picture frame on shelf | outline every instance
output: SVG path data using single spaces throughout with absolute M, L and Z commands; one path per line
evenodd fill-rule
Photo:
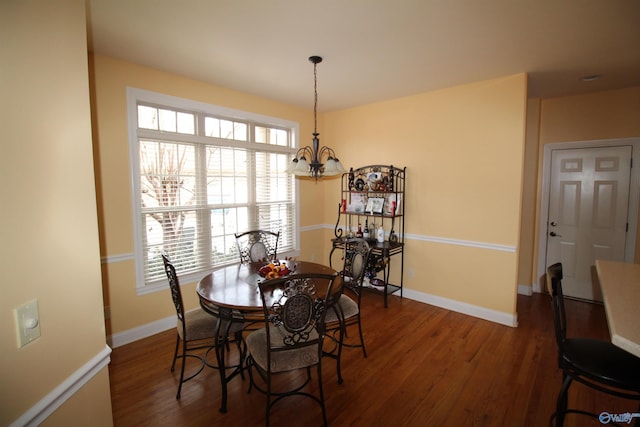
M 349 212 L 360 213 L 364 213 L 367 201 L 366 200 L 366 196 L 362 194 L 352 194 L 350 202 L 347 209 Z
M 397 193 L 394 193 L 387 196 L 385 205 L 384 214 L 392 216 L 393 215 L 401 215 L 402 195 Z M 395 214 L 393 211 L 394 205 L 395 201 Z
M 382 214 L 384 209 L 385 199 L 384 197 L 368 197 L 367 204 L 365 209 L 365 213 L 378 214 Z

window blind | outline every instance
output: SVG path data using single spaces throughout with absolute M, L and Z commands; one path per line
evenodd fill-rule
M 181 106 L 162 105 L 136 100 L 135 147 L 131 151 L 134 177 L 135 220 L 138 231 L 136 262 L 139 280 L 138 287 L 151 286 L 167 282 L 160 254 L 163 250 L 169 254 L 181 277 L 207 272 L 219 266 L 239 261 L 234 233 L 252 229 L 263 229 L 280 232 L 279 253 L 295 250 L 298 229 L 296 221 L 295 182 L 292 175 L 284 173 L 294 151 L 294 128 L 214 115 L 206 111 L 190 110 Z

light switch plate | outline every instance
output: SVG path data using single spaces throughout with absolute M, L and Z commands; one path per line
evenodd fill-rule
M 14 312 L 16 323 L 18 344 L 18 348 L 20 348 L 36 339 L 40 336 L 40 323 L 37 300 L 32 300 L 25 304 L 16 308 Z

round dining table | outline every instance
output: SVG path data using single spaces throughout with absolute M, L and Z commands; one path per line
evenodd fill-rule
M 263 306 L 258 284 L 266 279 L 260 274 L 260 268 L 269 262 L 258 263 L 234 264 L 214 271 L 203 277 L 197 285 L 196 290 L 202 308 L 217 318 L 216 334 L 217 340 L 215 349 L 221 380 L 222 397 L 220 411 L 225 413 L 227 409 L 227 383 L 238 374 L 243 374 L 244 350 L 239 364 L 228 374 L 225 362 L 225 350 L 228 340 L 229 325 L 233 322 L 248 324 L 258 321 L 264 321 Z M 312 262 L 289 260 L 276 261 L 286 265 L 290 276 L 309 273 L 336 274 L 335 270 L 328 266 Z M 275 294 L 265 295 L 267 305 L 272 305 L 279 296 Z

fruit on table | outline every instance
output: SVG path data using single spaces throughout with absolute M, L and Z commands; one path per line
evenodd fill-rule
M 260 275 L 268 279 L 272 279 L 280 277 L 285 276 L 290 273 L 289 269 L 284 262 L 279 263 L 271 263 L 261 267 L 259 270 Z

